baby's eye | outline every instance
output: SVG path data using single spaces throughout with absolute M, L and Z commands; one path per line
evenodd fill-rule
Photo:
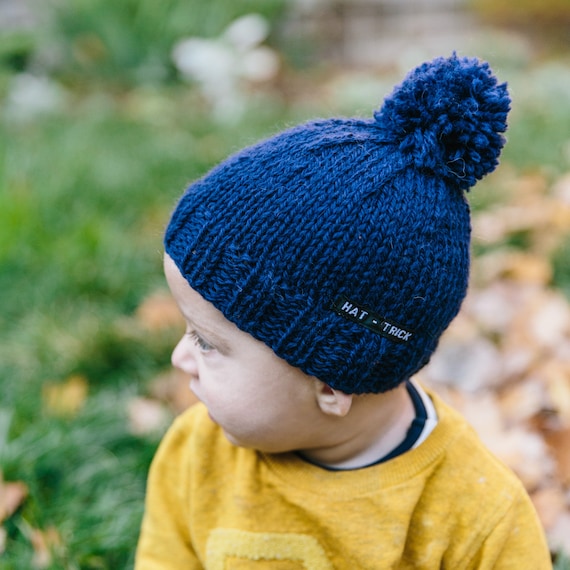
M 204 339 L 195 331 L 188 331 L 187 333 L 193 341 L 198 348 L 203 352 L 208 352 L 214 350 L 214 347 L 211 345 Z

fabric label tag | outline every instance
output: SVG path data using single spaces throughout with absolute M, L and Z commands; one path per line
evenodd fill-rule
M 413 338 L 415 333 L 407 327 L 402 326 L 391 320 L 386 319 L 363 307 L 355 303 L 344 296 L 339 296 L 332 304 L 332 309 L 339 315 L 350 321 L 357 323 L 382 336 L 396 342 L 403 343 L 409 343 Z

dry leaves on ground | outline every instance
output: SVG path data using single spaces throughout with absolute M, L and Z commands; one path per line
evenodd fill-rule
M 39 570 L 48 568 L 51 566 L 54 556 L 55 551 L 61 550 L 62 546 L 62 538 L 54 527 L 49 527 L 45 530 L 29 528 L 29 539 L 32 545 L 34 553 L 32 561 L 33 567 Z
M 508 203 L 489 210 L 474 219 L 474 236 L 489 246 L 497 245 L 491 252 L 474 260 L 472 285 L 460 314 L 444 335 L 431 363 L 421 374 L 421 378 L 459 410 L 476 429 L 485 443 L 521 478 L 532 498 L 552 548 L 564 550 L 570 557 L 570 304 L 563 294 L 551 286 L 553 271 L 549 258 L 570 237 L 570 174 L 560 178 L 550 189 L 543 176 L 535 175 L 513 181 L 512 199 Z M 528 248 L 522 251 L 500 246 L 510 235 L 525 233 Z
M 41 570 L 49 567 L 53 560 L 53 554 L 54 550 L 63 548 L 61 538 L 57 530 L 53 527 L 48 527 L 45 531 L 29 526 L 24 519 L 21 523 L 21 528 L 32 546 L 33 554 L 32 564 L 34 569 Z M 6 546 L 7 534 L 4 522 L 14 514 L 24 503 L 28 495 L 28 488 L 26 484 L 20 481 L 15 481 L 9 482 L 4 480 L 2 472 L 0 470 L 0 556 L 5 550 Z
M 45 382 L 42 393 L 44 410 L 53 416 L 62 417 L 71 417 L 76 415 L 83 407 L 87 399 L 88 393 L 88 381 L 84 376 L 78 375 L 72 375 L 62 382 Z
M 155 332 L 174 327 L 183 327 L 185 323 L 175 302 L 167 291 L 159 291 L 146 298 L 137 309 L 136 316 L 138 323 L 146 330 Z
M 8 482 L 4 481 L 3 473 L 0 470 L 0 525 L 15 512 L 19 508 L 26 498 L 28 494 L 28 488 L 22 481 Z

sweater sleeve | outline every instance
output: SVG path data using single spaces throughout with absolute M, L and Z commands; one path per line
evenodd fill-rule
M 491 531 L 472 561 L 467 567 L 474 570 L 518 570 L 525 568 L 540 570 L 552 570 L 552 563 L 545 537 L 532 503 L 527 495 L 522 491 L 510 508 Z
M 203 569 L 191 544 L 188 521 L 189 517 L 189 505 L 188 498 L 189 484 L 187 480 L 188 438 L 187 413 L 176 420 L 163 439 L 153 460 L 149 473 L 144 515 L 136 555 L 135 570 L 177 570 L 181 568 L 188 570 Z

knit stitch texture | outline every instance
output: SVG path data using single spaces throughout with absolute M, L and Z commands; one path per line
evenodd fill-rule
M 468 286 L 471 214 L 463 192 L 498 165 L 510 102 L 505 84 L 499 84 L 486 63 L 454 55 L 423 64 L 408 75 L 370 119 L 322 119 L 294 127 L 235 154 L 190 186 L 176 207 L 165 234 L 165 248 L 189 284 L 241 329 L 269 346 L 280 358 L 346 393 L 376 393 L 390 390 L 422 368 L 435 350 L 439 337 L 458 312 Z M 349 303 L 341 310 L 338 299 Z

